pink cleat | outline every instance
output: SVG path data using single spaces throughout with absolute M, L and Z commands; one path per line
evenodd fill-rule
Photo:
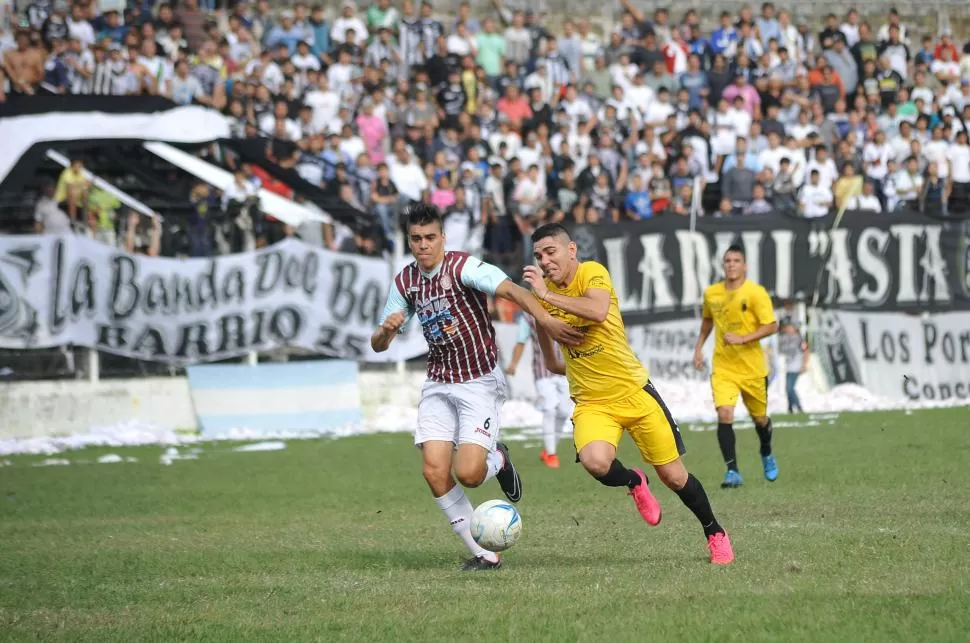
M 734 554 L 732 546 L 728 536 L 725 532 L 718 532 L 708 537 L 708 547 L 710 554 L 710 563 L 717 565 L 727 565 L 734 561 Z
M 662 511 L 659 503 L 649 489 L 647 479 L 644 473 L 641 469 L 631 469 L 641 478 L 641 483 L 629 490 L 629 495 L 633 496 L 637 509 L 645 521 L 651 526 L 655 526 L 660 523 L 662 516 Z

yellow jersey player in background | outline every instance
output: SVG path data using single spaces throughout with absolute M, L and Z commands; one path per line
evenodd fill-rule
M 764 476 L 769 482 L 778 479 L 778 466 L 771 447 L 772 427 L 767 411 L 768 397 L 768 371 L 766 359 L 760 341 L 778 330 L 770 296 L 764 288 L 746 278 L 747 263 L 744 251 L 740 246 L 732 245 L 723 256 L 724 281 L 708 286 L 704 293 L 702 322 L 694 353 L 694 366 L 700 371 L 704 363 L 702 348 L 712 330 L 716 330 L 711 379 L 712 392 L 718 418 L 717 438 L 727 469 L 722 488 L 737 488 L 744 483 L 738 468 L 733 425 L 734 411 L 739 395 L 752 418 L 759 438 Z
M 585 338 L 578 346 L 563 347 L 561 360 L 549 336 L 541 327 L 537 328 L 543 356 L 550 371 L 567 375 L 570 394 L 576 404 L 573 414 L 574 436 L 577 457 L 589 474 L 606 486 L 627 488 L 644 520 L 652 526 L 661 521 L 661 508 L 648 486 L 647 478 L 641 469 L 627 469 L 616 457 L 617 446 L 624 430 L 631 436 L 645 462 L 653 466 L 660 480 L 678 495 L 699 520 L 704 530 L 712 563 L 724 565 L 733 561 L 734 555 L 728 535 L 715 519 L 708 497 L 701 483 L 687 471 L 680 458 L 685 451 L 678 427 L 639 360 L 630 348 L 609 273 L 600 263 L 577 261 L 576 246 L 565 228 L 558 224 L 546 224 L 532 234 L 534 255 L 538 265 L 525 267 L 525 278 L 544 307 L 552 316 L 583 332 Z

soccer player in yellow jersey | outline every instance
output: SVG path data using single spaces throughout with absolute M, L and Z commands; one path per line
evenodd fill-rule
M 712 330 L 716 331 L 711 380 L 714 403 L 718 417 L 718 442 L 728 470 L 721 488 L 737 488 L 744 483 L 737 464 L 733 422 L 735 406 L 740 395 L 753 421 L 759 438 L 764 475 L 769 482 L 777 479 L 778 467 L 771 448 L 772 428 L 767 411 L 768 368 L 761 344 L 762 339 L 776 332 L 778 327 L 770 297 L 764 288 L 746 278 L 746 256 L 741 246 L 732 245 L 723 256 L 724 280 L 708 287 L 704 293 L 702 323 L 695 347 L 694 364 L 699 371 L 704 363 L 702 348 Z
M 585 333 L 583 342 L 576 346 L 563 347 L 561 361 L 550 337 L 541 327 L 537 328 L 544 359 L 550 371 L 568 376 L 570 394 L 576 404 L 573 415 L 574 439 L 578 460 L 593 477 L 606 486 L 628 488 L 641 515 L 648 524 L 655 525 L 661 521 L 661 507 L 649 489 L 647 478 L 641 469 L 627 469 L 615 456 L 623 431 L 631 436 L 645 462 L 653 466 L 660 480 L 675 492 L 701 523 L 707 540 L 711 563 L 724 565 L 733 561 L 734 555 L 728 535 L 715 519 L 708 497 L 701 483 L 687 471 L 680 458 L 685 451 L 678 427 L 642 365 L 630 348 L 609 273 L 600 263 L 577 261 L 576 247 L 565 228 L 558 224 L 546 224 L 532 234 L 534 256 L 539 266 L 526 266 L 524 273 L 535 294 L 550 315 Z

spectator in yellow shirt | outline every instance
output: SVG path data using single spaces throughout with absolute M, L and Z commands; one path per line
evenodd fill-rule
M 59 204 L 64 204 L 71 221 L 76 221 L 79 208 L 83 206 L 90 183 L 85 176 L 83 162 L 79 159 L 74 159 L 68 168 L 64 169 L 59 177 L 55 191 L 54 200 Z

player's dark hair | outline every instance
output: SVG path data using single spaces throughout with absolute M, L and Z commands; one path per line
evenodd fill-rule
M 407 225 L 409 229 L 413 226 L 423 226 L 437 223 L 440 229 L 442 226 L 442 218 L 436 206 L 424 203 L 418 203 L 407 208 Z
M 725 256 L 730 253 L 736 253 L 741 255 L 742 259 L 746 260 L 746 254 L 742 246 L 738 244 L 733 244 L 729 246 L 725 252 Z
M 567 240 L 571 240 L 568 230 L 560 224 L 556 223 L 548 223 L 537 228 L 533 233 L 531 237 L 532 243 L 536 243 L 541 240 L 552 237 L 565 236 Z

